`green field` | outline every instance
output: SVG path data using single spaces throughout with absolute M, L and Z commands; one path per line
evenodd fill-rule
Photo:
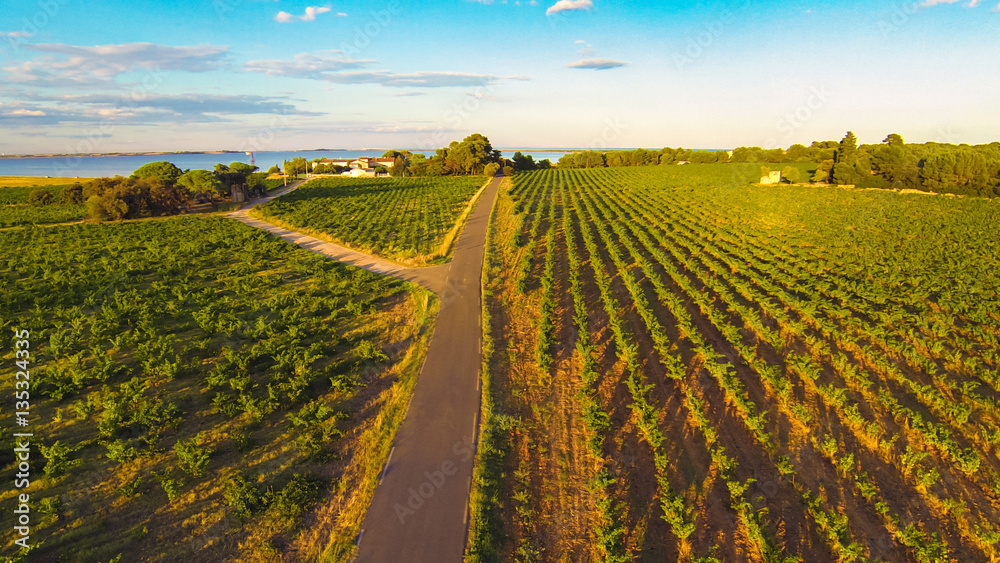
M 516 430 L 491 440 L 497 470 L 479 469 L 497 480 L 479 512 L 470 552 L 475 560 L 604 561 L 991 561 L 1000 553 L 1000 201 L 823 187 L 753 186 L 758 166 L 725 164 L 543 171 L 517 175 L 498 201 L 487 274 L 487 341 L 495 343 L 489 366 L 496 412 L 517 420 Z
M 332 178 L 315 180 L 253 211 L 255 216 L 304 232 L 321 236 L 355 249 L 406 262 L 424 262 L 441 257 L 441 248 L 472 197 L 485 182 L 484 177 L 424 177 L 420 178 L 372 178 L 350 179 Z
M 65 179 L 59 179 L 61 183 L 37 186 L 26 183 L 32 179 L 9 177 L 0 180 L 9 180 L 6 187 L 0 187 L 0 228 L 36 224 L 49 224 L 76 221 L 82 219 L 86 214 L 86 208 L 83 204 L 60 203 L 63 189 L 73 184 L 65 184 Z M 30 193 L 37 190 L 45 191 L 52 194 L 55 203 L 42 206 L 35 206 L 28 203 Z
M 18 372 L 27 367 L 31 383 L 30 394 L 32 543 L 39 545 L 28 561 L 109 561 L 123 553 L 123 561 L 169 561 L 272 560 L 279 551 L 296 548 L 316 559 L 324 549 L 341 554 L 353 541 L 419 367 L 434 299 L 424 290 L 328 260 L 228 219 L 188 217 L 103 225 L 28 227 L 0 232 L 2 301 L 0 327 L 6 333 L 1 389 L 11 398 Z M 30 342 L 30 366 L 15 364 L 15 339 Z M 0 425 L 8 441 L 15 426 L 12 409 L 4 407 Z M 301 529 L 302 518 L 319 506 L 340 506 L 339 513 L 312 513 L 308 530 Z M 3 511 L 12 513 L 16 490 L 10 487 L 0 498 Z M 11 483 L 17 468 L 9 458 L 2 472 Z M 14 534 L 4 531 L 5 552 L 10 555 Z

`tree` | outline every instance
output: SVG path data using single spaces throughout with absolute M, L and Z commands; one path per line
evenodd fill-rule
M 849 130 L 834 153 L 834 163 L 830 175 L 831 183 L 842 185 L 849 184 L 857 184 L 870 175 L 869 171 L 859 154 L 856 135 Z
M 276 175 L 281 173 L 279 168 L 277 164 L 275 164 L 267 170 L 268 175 Z
M 178 167 L 167 161 L 158 161 L 143 165 L 134 171 L 131 176 L 132 178 L 139 179 L 151 177 L 161 180 L 169 184 L 173 184 L 183 173 Z
M 37 206 L 42 206 L 50 204 L 54 201 L 54 197 L 50 191 L 39 189 L 31 191 L 28 196 L 28 200 L 29 204 Z
M 505 176 L 509 176 L 513 175 L 514 171 L 514 169 L 510 166 L 506 166 L 504 167 L 503 168 L 503 172 Z
M 177 181 L 177 186 L 185 188 L 192 194 L 205 198 L 208 202 L 212 204 L 213 208 L 217 210 L 217 203 L 216 199 L 222 188 L 222 183 L 216 175 L 206 170 L 198 170 L 186 171 Z
M 285 174 L 291 176 L 295 176 L 306 172 L 306 161 L 304 157 L 297 157 L 285 162 Z
M 78 204 L 83 202 L 83 186 L 79 183 L 74 183 L 74 184 L 64 189 L 61 195 L 61 199 L 63 203 Z
M 894 134 L 889 134 L 883 142 L 891 146 L 901 146 L 906 145 L 901 135 L 893 133 Z
M 496 176 L 500 169 L 500 165 L 496 163 L 489 163 L 484 170 L 484 175 L 488 177 Z
M 378 176 L 384 175 L 388 174 L 388 169 L 383 166 L 379 166 L 374 169 L 374 173 Z
M 782 169 L 781 174 L 784 180 L 788 183 L 797 183 L 800 178 L 800 170 L 793 166 L 788 166 Z
M 407 167 L 407 157 L 400 155 L 393 156 L 394 160 L 393 164 L 390 169 L 390 175 L 394 177 L 401 177 L 406 175 Z
M 532 156 L 523 154 L 519 151 L 514 153 L 512 160 L 512 164 L 515 171 L 530 171 L 536 169 L 536 165 Z

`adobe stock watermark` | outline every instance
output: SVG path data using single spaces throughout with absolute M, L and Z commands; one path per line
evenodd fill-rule
M 877 22 L 877 27 L 882 39 L 888 38 L 910 22 L 911 18 L 921 9 L 921 3 L 916 1 L 911 2 L 900 2 L 894 3 L 888 13 L 884 14 Z
M 752 4 L 751 0 L 740 0 L 736 2 L 724 4 L 715 11 L 714 17 L 703 22 L 698 33 L 689 38 L 684 50 L 673 54 L 673 62 L 678 73 L 682 72 L 701 58 L 723 34 L 727 26 L 733 22 L 738 12 L 749 9 Z
M 452 448 L 452 456 L 441 463 L 437 470 L 424 472 L 423 479 L 418 485 L 408 488 L 408 496 L 404 502 L 394 504 L 393 509 L 401 525 L 405 524 L 408 518 L 414 515 L 428 503 L 445 485 L 448 481 L 458 473 L 460 464 L 470 463 L 474 455 L 475 447 L 474 442 L 470 437 L 455 443 Z
M 825 85 L 811 87 L 805 101 L 793 110 L 785 113 L 775 124 L 775 130 L 780 137 L 770 137 L 763 144 L 763 148 L 777 148 L 782 139 L 786 141 L 790 140 L 794 134 L 808 123 L 829 101 L 833 96 L 833 92 Z
M 142 80 L 133 86 L 121 99 L 120 103 L 113 108 L 107 111 L 105 117 L 95 126 L 87 130 L 75 146 L 67 144 L 66 151 L 70 156 L 65 157 L 61 163 L 57 163 L 57 168 L 66 171 L 72 171 L 81 164 L 80 155 L 91 154 L 95 152 L 113 132 L 117 126 L 112 117 L 123 112 L 131 112 L 141 105 L 141 101 L 164 81 L 158 66 L 144 69 L 146 73 Z
M 442 112 L 442 126 L 436 128 L 427 136 L 417 143 L 418 148 L 426 151 L 433 150 L 442 146 L 449 141 L 450 134 L 461 129 L 464 123 L 478 112 L 482 107 L 483 101 L 491 98 L 497 90 L 498 80 L 493 77 L 486 77 L 469 93 L 464 94 L 460 101 L 455 101 Z
M 402 8 L 399 0 L 391 0 L 382 9 L 372 10 L 368 13 L 367 20 L 364 24 L 355 27 L 350 42 L 341 43 L 340 49 L 342 56 L 357 56 L 372 43 L 372 41 L 402 13 Z
M 605 118 L 604 125 L 599 134 L 592 139 L 589 145 L 591 149 L 607 149 L 613 145 L 622 135 L 628 126 L 619 115 L 612 118 Z
M 42 0 L 36 4 L 37 10 L 29 17 L 22 17 L 20 24 L 20 29 L 14 32 L 10 32 L 3 35 L 6 42 L 13 52 L 19 52 L 21 45 L 25 44 L 27 39 L 37 34 L 49 25 L 53 19 L 57 17 L 69 0 Z

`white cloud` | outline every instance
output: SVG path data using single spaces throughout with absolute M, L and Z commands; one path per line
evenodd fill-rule
M 138 70 L 204 72 L 221 69 L 229 47 L 209 45 L 175 47 L 150 43 L 111 44 L 88 47 L 56 43 L 46 44 L 24 45 L 25 49 L 46 54 L 25 62 L 18 66 L 5 67 L 1 70 L 8 73 L 6 81 L 56 87 L 74 85 L 111 85 L 120 74 Z
M 247 62 L 244 66 L 245 70 L 252 72 L 259 72 L 274 76 L 286 76 L 304 78 L 321 78 L 323 73 L 361 68 L 367 63 L 374 62 L 370 60 L 357 60 L 328 56 L 323 54 L 317 55 L 306 53 L 296 54 L 293 60 L 256 60 Z
M 331 11 L 331 7 L 314 7 L 310 6 L 305 9 L 305 14 L 299 18 L 303 21 L 314 21 L 318 14 L 326 13 Z
M 33 34 L 28 32 L 20 31 L 16 31 L 12 32 L 0 32 L 0 38 L 29 38 L 33 36 Z
M 926 0 L 919 5 L 926 8 L 941 5 L 948 5 L 967 1 L 965 0 Z M 976 8 L 981 2 L 981 0 L 969 0 L 965 5 L 969 8 Z M 991 10 L 994 12 L 1000 11 L 1000 3 Z
M 627 66 L 628 63 L 607 59 L 583 59 L 581 60 L 567 65 L 567 68 L 577 69 L 598 70 L 605 70 Z
M 300 21 L 308 22 L 315 21 L 317 15 L 330 12 L 332 7 L 326 6 L 310 6 L 305 8 L 303 15 L 299 16 L 295 16 L 289 12 L 281 11 L 273 18 L 280 23 L 288 23 L 296 19 Z M 347 13 L 337 13 L 335 17 L 346 17 Z
M 16 116 L 44 116 L 47 114 L 43 111 L 39 110 L 18 109 L 6 113 L 5 115 Z
M 432 71 L 401 73 L 385 70 L 356 70 L 376 61 L 368 60 L 356 60 L 330 55 L 342 55 L 341 51 L 325 51 L 316 54 L 302 53 L 295 56 L 293 60 L 257 60 L 247 62 L 244 66 L 245 70 L 269 75 L 320 80 L 340 84 L 374 84 L 396 88 L 426 88 L 479 86 L 495 83 L 502 79 L 515 80 L 529 80 L 522 76 L 510 76 L 502 77 L 490 74 L 455 72 L 436 72 Z
M 580 10 L 590 10 L 593 6 L 592 0 L 560 0 L 546 10 L 546 15 L 552 15 L 563 11 Z

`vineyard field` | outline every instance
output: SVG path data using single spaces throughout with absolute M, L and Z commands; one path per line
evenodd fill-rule
M 419 264 L 443 259 L 442 246 L 449 237 L 453 237 L 456 223 L 474 195 L 483 185 L 484 177 L 460 177 L 364 178 L 331 178 L 317 179 L 254 210 L 252 214 L 256 217 L 363 251 L 411 264 Z
M 4 296 L 0 323 L 6 336 L 1 389 L 10 398 L 15 391 L 14 331 L 29 331 L 32 519 L 30 561 L 49 562 L 138 561 L 271 561 L 290 550 L 308 558 L 341 560 L 352 546 L 419 370 L 437 299 L 417 286 L 336 263 L 237 222 L 219 217 L 183 217 L 112 224 L 29 227 L 0 231 L 4 258 L 0 276 Z M 0 414 L 0 428 L 9 442 L 15 413 L 6 406 Z M 13 513 L 17 490 L 9 487 L 0 498 L 3 511 Z M 3 474 L 12 482 L 18 467 L 10 456 L 3 464 Z M 5 555 L 13 556 L 13 531 L 4 531 Z
M 28 179 L 20 179 L 10 178 L 11 182 L 18 185 L 6 187 L 0 187 L 0 228 L 37 224 L 48 224 L 78 221 L 86 215 L 86 208 L 84 204 L 62 203 L 54 203 L 42 206 L 37 206 L 29 204 L 29 195 L 32 191 L 41 190 L 52 194 L 54 201 L 59 202 L 63 190 L 71 184 L 45 184 L 41 186 L 27 185 Z M 31 179 L 44 181 L 46 179 Z
M 518 421 L 507 430 L 496 513 L 506 533 L 476 536 L 469 550 L 472 561 L 787 561 L 989 562 L 1000 553 L 1000 201 L 825 187 L 755 185 L 759 165 L 714 164 L 537 171 L 514 175 L 498 199 L 487 256 L 484 336 L 495 345 L 488 364 L 496 410 Z

